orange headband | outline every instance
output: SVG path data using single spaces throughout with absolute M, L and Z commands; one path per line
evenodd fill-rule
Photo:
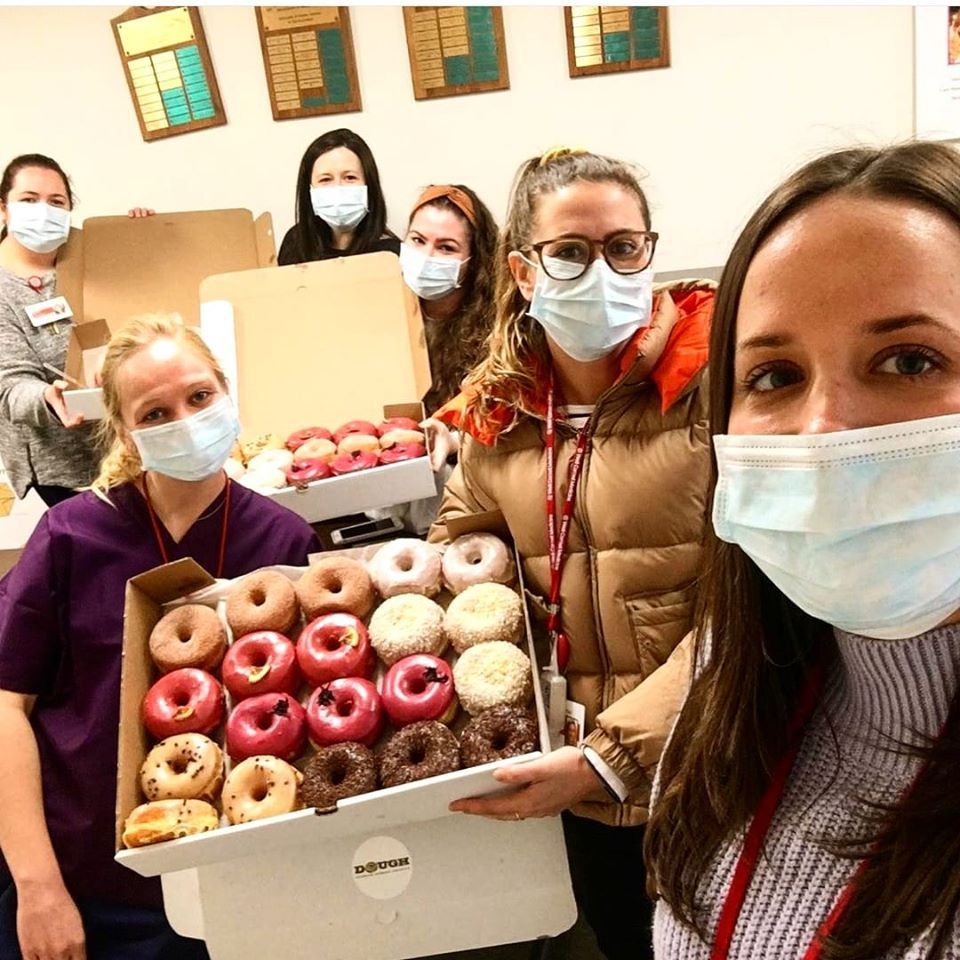
M 414 214 L 420 207 L 440 198 L 445 198 L 449 200 L 461 211 L 471 225 L 476 229 L 478 225 L 473 203 L 468 195 L 453 185 L 434 185 L 424 190 L 416 202 L 413 210 Z

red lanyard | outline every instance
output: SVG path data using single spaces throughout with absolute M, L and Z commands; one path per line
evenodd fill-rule
M 555 477 L 556 454 L 555 449 L 555 387 L 553 373 L 551 370 L 547 402 L 546 434 L 546 511 L 550 573 L 549 613 L 547 625 L 554 647 L 558 669 L 561 673 L 565 672 L 570 653 L 569 641 L 560 628 L 560 598 L 561 578 L 577 486 L 579 481 L 587 449 L 590 443 L 592 427 L 590 422 L 580 430 L 575 451 L 568 468 L 568 479 L 559 532 L 557 531 Z
M 223 516 L 220 539 L 217 570 L 215 575 L 218 579 L 222 577 L 224 568 L 231 495 L 231 481 L 227 477 L 225 490 Z M 171 562 L 163 539 L 159 522 L 151 502 L 147 483 L 146 474 L 143 478 L 143 490 L 148 512 L 156 542 L 164 564 Z

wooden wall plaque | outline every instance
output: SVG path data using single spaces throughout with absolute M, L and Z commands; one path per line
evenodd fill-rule
M 568 54 L 569 76 L 576 77 L 657 68 L 669 66 L 667 7 L 564 7 Z

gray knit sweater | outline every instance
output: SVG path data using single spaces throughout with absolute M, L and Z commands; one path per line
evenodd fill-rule
M 69 319 L 35 328 L 26 315 L 23 307 L 55 296 L 55 273 L 46 274 L 41 290 L 35 290 L 22 278 L 0 267 L 0 455 L 16 495 L 22 498 L 31 484 L 56 485 L 76 488 L 92 482 L 99 460 L 93 440 L 94 424 L 67 430 L 44 401 L 43 392 L 58 377 L 43 366 L 44 361 L 63 370 L 72 325 Z
M 822 705 L 812 719 L 748 891 L 731 946 L 730 960 L 797 960 L 802 957 L 857 865 L 825 851 L 820 840 L 847 838 L 863 833 L 864 800 L 896 802 L 915 777 L 921 761 L 892 751 L 889 741 L 912 742 L 911 730 L 935 736 L 941 728 L 960 680 L 960 625 L 941 628 L 908 640 L 880 641 L 837 632 L 840 660 L 826 687 Z M 711 950 L 694 932 L 678 923 L 662 900 L 657 906 L 653 928 L 656 960 L 708 960 Z M 709 909 L 708 929 L 714 931 L 742 844 L 741 835 L 721 847 L 700 887 L 700 899 Z M 901 945 L 882 960 L 917 960 L 925 956 L 924 941 Z M 948 957 L 960 957 L 960 930 L 955 930 Z

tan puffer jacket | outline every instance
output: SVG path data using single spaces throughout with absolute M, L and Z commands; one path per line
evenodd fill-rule
M 654 324 L 638 336 L 639 353 L 619 381 L 600 398 L 594 410 L 595 433 L 577 491 L 561 585 L 562 628 L 569 639 L 568 696 L 586 706 L 588 743 L 617 773 L 631 794 L 628 803 L 590 802 L 578 805 L 573 812 L 615 825 L 637 825 L 646 821 L 650 782 L 666 738 L 686 690 L 689 674 L 689 645 L 680 643 L 691 627 L 694 586 L 699 570 L 710 461 L 704 375 L 707 333 L 713 302 L 713 283 L 701 282 L 670 286 L 671 297 L 660 297 Z M 538 595 L 544 618 L 550 580 L 544 512 L 546 463 L 542 421 L 530 416 L 492 446 L 465 436 L 459 465 L 448 482 L 431 540 L 443 540 L 448 519 L 498 509 L 504 517 L 523 561 L 528 590 Z M 572 427 L 557 425 L 557 502 L 561 503 L 576 439 Z

